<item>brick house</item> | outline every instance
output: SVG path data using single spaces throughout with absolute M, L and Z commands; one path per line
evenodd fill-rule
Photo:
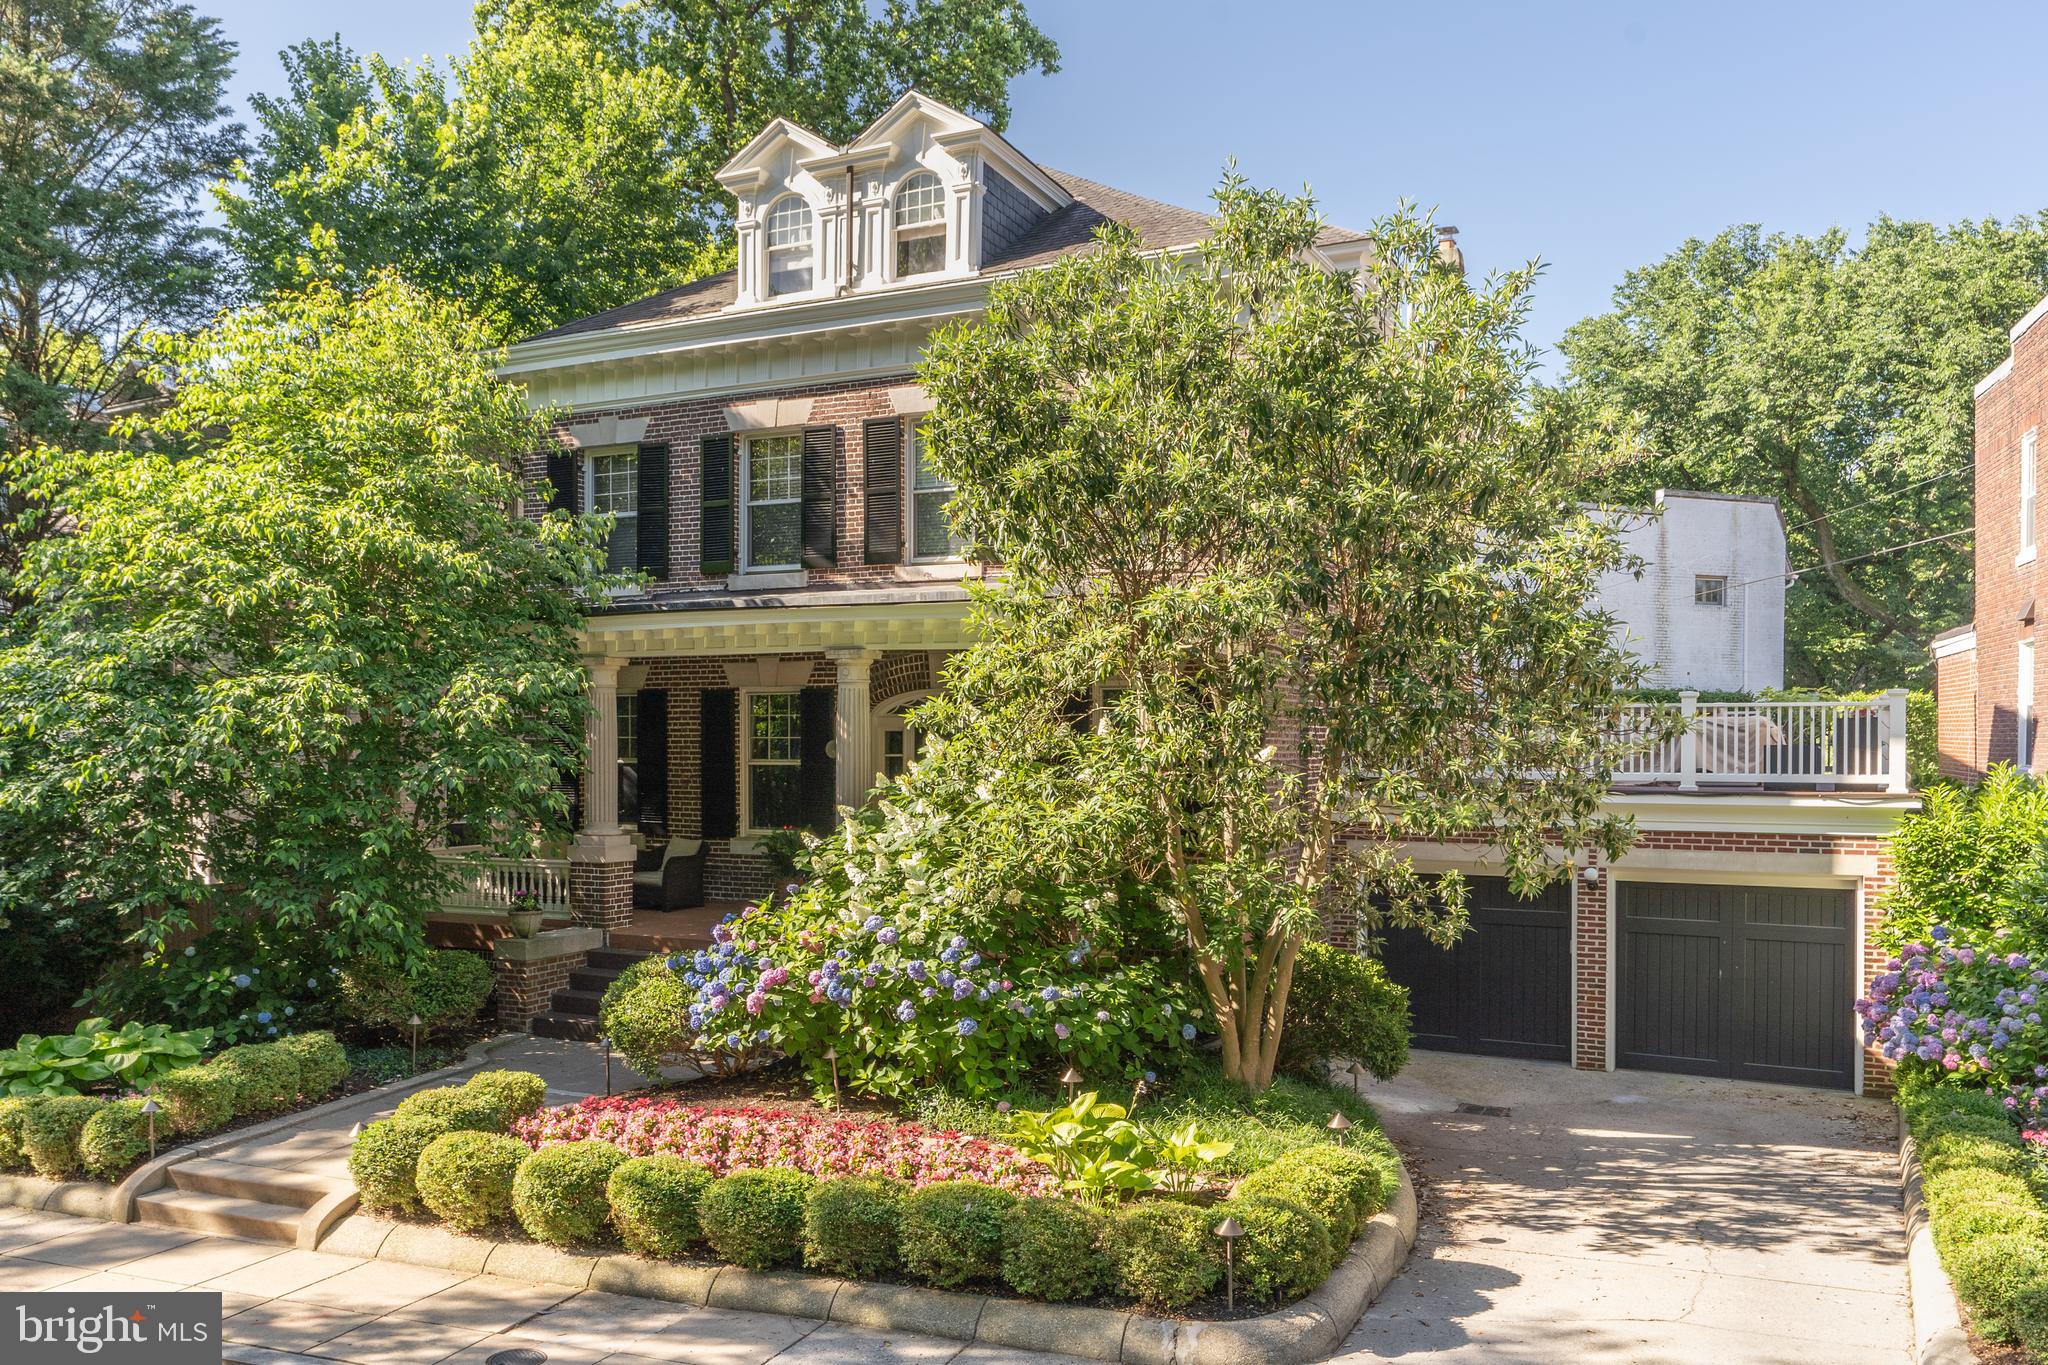
M 1197 251 L 1210 229 L 1206 217 L 1039 167 L 990 127 L 913 91 L 845 147 L 778 119 L 718 173 L 735 198 L 738 268 L 565 326 L 513 346 L 502 372 L 537 405 L 564 408 L 555 451 L 535 455 L 530 472 L 559 505 L 614 513 L 613 563 L 645 571 L 652 583 L 590 615 L 586 633 L 593 709 L 577 839 L 563 860 L 488 868 L 476 887 L 479 906 L 511 887 L 539 888 L 574 924 L 494 948 L 506 1022 L 581 1037 L 618 953 L 687 944 L 718 914 L 771 885 L 762 841 L 782 826 L 822 826 L 918 753 L 920 738 L 905 713 L 937 685 L 943 657 L 967 644 L 965 580 L 980 571 L 959 557 L 942 513 L 948 491 L 920 458 L 918 354 L 934 328 L 977 312 L 991 280 L 1088 250 L 1097 224 L 1121 219 L 1158 252 Z M 1629 1065 L 1857 1087 L 1865 1081 L 1850 1005 L 1867 973 L 1863 927 L 1889 872 L 1884 837 L 1905 809 L 1903 694 L 1873 703 L 1684 704 L 1695 729 L 1618 777 L 1614 800 L 1645 832 L 1635 851 L 1610 868 L 1560 848 L 1578 875 L 1538 902 L 1518 903 L 1482 879 L 1474 934 L 1449 954 L 1392 943 L 1388 960 L 1414 991 L 1422 1042 L 1607 1068 Z M 1411 850 L 1422 867 L 1484 875 L 1496 865 L 1480 838 Z M 1317 248 L 1328 269 L 1361 269 L 1371 239 L 1329 228 Z M 1698 597 L 1688 568 L 1685 610 L 1722 611 L 1734 567 L 1706 566 L 1721 591 Z M 689 876 L 664 880 L 674 859 L 689 860 Z
M 2041 435 L 2048 423 L 2048 300 L 2044 298 L 2011 328 L 2009 356 L 1975 386 L 1973 621 L 1938 635 L 1931 645 L 1936 674 L 1940 770 L 1945 777 L 1974 781 L 1995 763 L 2012 763 L 2029 771 L 2041 771 L 2036 722 L 2039 695 L 2035 661 L 2037 598 L 2045 581 L 2038 560 L 2038 465 Z

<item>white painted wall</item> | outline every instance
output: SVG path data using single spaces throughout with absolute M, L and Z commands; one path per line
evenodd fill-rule
M 1788 568 L 1785 526 L 1775 499 L 1660 489 L 1650 512 L 1622 518 L 1623 539 L 1645 563 L 1641 578 L 1615 573 L 1602 580 L 1597 592 L 1598 605 L 1616 616 L 1619 640 L 1650 667 L 1645 686 L 1686 689 L 1751 691 L 1784 686 L 1784 578 Z M 1722 575 L 1728 582 L 1725 606 L 1696 605 L 1695 583 L 1698 575 Z

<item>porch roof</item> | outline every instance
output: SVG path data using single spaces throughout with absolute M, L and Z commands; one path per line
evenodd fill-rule
M 899 650 L 955 650 L 969 644 L 966 594 L 957 588 L 921 588 L 890 592 L 800 593 L 747 597 L 725 596 L 678 602 L 624 604 L 585 620 L 584 641 L 589 652 L 618 657 L 784 653 L 809 653 L 835 647 Z

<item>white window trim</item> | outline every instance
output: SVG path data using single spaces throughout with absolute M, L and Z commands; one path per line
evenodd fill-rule
M 928 414 L 918 414 L 904 418 L 907 424 L 903 446 L 903 531 L 904 563 L 911 566 L 952 565 L 965 563 L 965 557 L 957 552 L 935 555 L 918 555 L 917 550 L 916 521 L 917 487 L 917 455 L 921 440 L 919 425 Z M 948 492 L 956 492 L 956 484 L 945 486 Z
M 2021 444 L 2018 499 L 2018 552 L 2015 559 L 2016 566 L 2032 562 L 2037 556 L 2038 526 L 2038 428 L 2030 429 L 2023 435 Z
M 579 451 L 579 477 L 581 485 L 581 505 L 588 512 L 595 512 L 596 492 L 594 465 L 597 459 L 626 454 L 634 454 L 636 487 L 634 520 L 636 538 L 639 513 L 637 498 L 638 448 L 637 443 L 622 443 L 588 448 Z M 613 598 L 640 594 L 643 589 L 633 584 L 609 588 L 606 595 Z M 640 569 L 637 542 L 634 556 L 636 572 Z
M 1729 595 L 1731 587 L 1729 576 L 1725 574 L 1695 573 L 1693 605 L 1718 610 L 1726 609 L 1730 604 Z M 1708 579 L 1719 580 L 1720 601 L 1704 601 L 1701 596 L 1702 581 Z
M 821 276 L 819 247 L 822 219 L 817 207 L 804 194 L 792 189 L 777 196 L 761 214 L 759 236 L 761 247 L 759 294 L 763 300 L 771 302 L 810 298 L 821 292 Z M 770 222 L 778 208 L 791 198 L 801 203 L 808 214 L 809 233 L 806 242 L 781 246 L 772 245 Z M 774 265 L 777 253 L 793 253 L 800 250 L 807 252 L 811 269 L 811 282 L 807 288 L 779 292 L 774 289 Z
M 888 236 L 885 262 L 887 277 L 890 282 L 938 278 L 948 273 L 952 263 L 952 224 L 951 199 L 944 177 L 921 166 L 911 169 L 890 193 L 888 201 Z M 898 208 L 905 185 L 920 174 L 929 174 L 938 181 L 940 192 L 939 216 L 934 222 L 902 226 L 897 223 Z M 937 269 L 906 275 L 898 270 L 899 247 L 907 230 L 913 236 L 937 236 L 942 242 L 941 263 Z
M 756 761 L 751 758 L 751 706 L 754 698 L 766 695 L 787 695 L 800 697 L 802 689 L 790 687 L 756 687 L 740 689 L 738 750 L 740 802 L 740 839 L 755 839 L 778 832 L 781 826 L 768 827 L 756 824 L 753 810 L 752 771 Z M 793 761 L 762 760 L 763 766 L 793 767 L 801 769 L 801 736 L 799 736 L 799 758 Z M 799 700 L 798 722 L 801 726 L 801 704 Z
M 767 574 L 784 574 L 802 571 L 802 427 L 749 432 L 740 437 L 741 452 L 737 470 L 740 511 L 738 526 L 740 541 L 738 548 L 739 577 Z M 797 439 L 799 460 L 798 493 L 793 505 L 798 507 L 798 555 L 795 561 L 766 564 L 753 562 L 751 554 L 751 467 L 753 443 L 762 439 L 793 438 Z
M 2015 675 L 2015 766 L 2023 772 L 2031 772 L 2034 758 L 2031 730 L 2034 710 L 2035 672 L 2034 641 L 2024 638 L 2017 644 Z

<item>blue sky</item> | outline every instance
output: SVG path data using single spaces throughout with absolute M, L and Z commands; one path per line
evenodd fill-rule
M 1199 206 L 1229 155 L 1258 183 L 1313 187 L 1332 221 L 1363 228 L 1402 197 L 1439 209 L 1439 221 L 1457 224 L 1470 266 L 1480 272 L 1540 256 L 1547 264 L 1528 333 L 1550 347 L 1573 320 L 1603 309 L 1623 272 L 1729 224 L 1754 221 L 1782 231 L 1856 230 L 1879 213 L 1946 222 L 2048 209 L 2048 6 L 1773 3 L 1344 3 L 1339 0 L 1028 0 L 1032 15 L 1064 48 L 1061 73 L 1018 82 L 1010 137 L 1043 163 L 1165 200 Z M 241 46 L 236 96 L 282 87 L 275 51 L 299 38 L 337 33 L 359 50 L 414 57 L 462 50 L 471 32 L 467 0 L 379 0 L 281 5 L 271 0 L 196 0 Z

